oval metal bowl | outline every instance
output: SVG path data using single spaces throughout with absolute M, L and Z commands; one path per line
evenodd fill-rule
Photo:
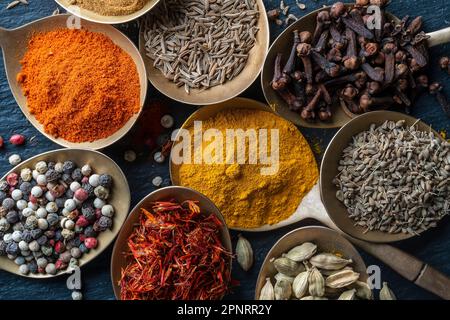
M 232 252 L 232 247 L 230 235 L 225 221 L 218 208 L 205 196 L 195 190 L 183 187 L 171 186 L 154 191 L 147 196 L 134 207 L 122 228 L 114 246 L 111 263 L 111 276 L 114 293 L 116 298 L 120 301 L 120 289 L 119 282 L 121 278 L 121 270 L 126 267 L 128 262 L 123 253 L 130 252 L 127 243 L 128 239 L 136 225 L 139 225 L 139 217 L 141 213 L 141 208 L 150 208 L 151 204 L 157 201 L 165 201 L 174 200 L 180 203 L 186 200 L 191 200 L 198 201 L 202 213 L 215 214 L 223 224 L 223 226 L 220 232 L 223 246 L 230 252 Z M 231 257 L 228 264 L 231 272 Z
M 272 109 L 265 104 L 251 99 L 243 98 L 235 98 L 225 102 L 213 105 L 205 106 L 199 109 L 190 116 L 181 127 L 183 129 L 193 126 L 194 121 L 205 121 L 209 119 L 222 111 L 230 109 L 252 109 L 274 113 Z M 309 202 L 317 198 L 315 195 L 318 191 L 318 187 L 316 185 L 311 191 L 303 200 L 309 199 L 309 200 L 301 202 L 298 209 L 288 218 L 274 225 L 266 225 L 256 228 L 248 229 L 231 227 L 230 229 L 239 231 L 254 232 L 263 232 L 278 229 L 298 222 L 310 216 L 304 214 Z M 180 185 L 179 172 L 179 166 L 170 161 L 170 172 L 171 180 L 174 185 Z M 174 141 L 178 141 L 178 137 L 176 137 Z
M 353 260 L 352 266 L 354 270 L 360 274 L 360 281 L 367 281 L 368 277 L 365 263 L 358 252 L 351 243 L 337 232 L 324 227 L 313 227 L 304 227 L 291 231 L 276 242 L 267 255 L 263 263 L 258 276 L 255 292 L 255 299 L 258 300 L 262 288 L 266 282 L 267 277 L 273 278 L 277 272 L 270 260 L 279 257 L 291 249 L 305 242 L 312 242 L 318 246 L 318 252 L 340 253 L 344 257 Z
M 356 238 L 367 241 L 380 243 L 393 242 L 411 238 L 414 235 L 400 233 L 398 234 L 391 234 L 379 231 L 370 231 L 365 234 L 365 229 L 354 225 L 354 221 L 350 219 L 346 207 L 336 197 L 337 188 L 332 181 L 337 176 L 339 163 L 343 151 L 351 141 L 352 137 L 363 131 L 368 130 L 371 124 L 381 125 L 387 120 L 397 121 L 401 120 L 405 120 L 408 127 L 415 124 L 420 131 L 432 132 L 438 137 L 443 140 L 441 136 L 427 124 L 413 117 L 401 113 L 389 111 L 374 111 L 356 117 L 338 131 L 326 150 L 322 161 L 320 179 L 320 188 L 322 201 L 330 217 L 340 230 Z
M 83 255 L 79 262 L 80 268 L 93 260 L 99 255 L 113 242 L 126 218 L 130 207 L 130 192 L 127 180 L 119 166 L 110 158 L 100 152 L 83 149 L 61 149 L 42 153 L 23 162 L 8 172 L 1 180 L 5 180 L 7 175 L 13 172 L 20 173 L 20 170 L 27 167 L 34 168 L 35 164 L 40 161 L 46 161 L 63 162 L 67 160 L 73 160 L 77 165 L 81 166 L 88 163 L 96 173 L 107 173 L 111 175 L 113 179 L 113 184 L 111 190 L 111 196 L 108 202 L 115 208 L 115 214 L 112 229 L 99 233 L 98 240 L 98 247 L 95 249 L 91 249 L 89 253 Z M 19 267 L 12 261 L 5 257 L 0 257 L 0 269 L 18 275 L 30 278 L 51 278 L 72 272 L 68 270 L 64 270 L 54 275 L 31 274 L 27 275 L 23 275 L 18 271 Z
M 93 11 L 88 10 L 75 5 L 71 5 L 69 0 L 54 0 L 68 12 L 83 19 L 94 22 L 104 24 L 119 24 L 129 22 L 138 18 L 146 14 L 158 4 L 161 0 L 149 0 L 147 4 L 141 9 L 133 13 L 128 15 L 116 16 L 109 16 L 101 15 Z
M 217 86 L 206 90 L 191 90 L 190 94 L 185 93 L 184 87 L 179 87 L 171 81 L 165 78 L 163 74 L 153 66 L 153 60 L 148 57 L 146 53 L 144 35 L 144 22 L 141 25 L 139 40 L 139 49 L 146 65 L 148 78 L 152 85 L 159 91 L 168 97 L 179 102 L 192 105 L 208 105 L 220 103 L 240 95 L 244 91 L 257 79 L 262 69 L 269 45 L 270 38 L 269 25 L 264 4 L 262 0 L 257 0 L 260 15 L 258 25 L 259 31 L 256 36 L 256 42 L 254 47 L 249 53 L 249 58 L 246 65 L 240 74 L 231 81 L 228 81 L 222 85 Z
M 273 43 L 270 48 L 265 61 L 261 76 L 261 83 L 264 95 L 269 105 L 281 116 L 299 126 L 313 128 L 337 128 L 341 127 L 347 123 L 352 119 L 343 109 L 339 103 L 335 104 L 332 108 L 334 114 L 330 122 L 322 122 L 318 120 L 315 122 L 308 122 L 302 119 L 299 113 L 291 111 L 283 99 L 274 91 L 270 85 L 274 74 L 274 64 L 277 53 L 282 53 L 284 62 L 288 59 L 292 47 L 293 37 L 293 31 L 297 29 L 301 31 L 309 31 L 313 33 L 315 29 L 317 14 L 324 10 L 329 10 L 329 6 L 314 11 L 304 16 L 295 22 L 283 31 Z M 353 4 L 346 4 L 347 7 L 353 7 Z M 389 18 L 397 19 L 388 13 Z
M 91 142 L 76 143 L 70 142 L 61 138 L 57 138 L 45 132 L 41 123 L 29 111 L 27 104 L 27 100 L 23 93 L 21 88 L 17 81 L 16 76 L 21 70 L 20 60 L 24 55 L 27 49 L 28 40 L 34 33 L 41 32 L 46 32 L 61 28 L 67 28 L 67 21 L 71 15 L 57 15 L 40 19 L 13 30 L 8 30 L 0 28 L 0 46 L 3 50 L 6 72 L 9 84 L 14 97 L 21 110 L 34 127 L 49 139 L 55 143 L 68 148 L 77 148 L 99 150 L 111 145 L 122 138 L 134 125 L 142 111 L 143 106 L 146 97 L 148 84 L 146 74 L 145 66 L 141 56 L 135 45 L 125 35 L 115 28 L 109 25 L 104 25 L 82 20 L 81 27 L 93 32 L 102 33 L 109 37 L 112 41 L 130 55 L 136 65 L 140 83 L 140 108 L 139 112 L 129 119 L 125 125 L 109 137 Z

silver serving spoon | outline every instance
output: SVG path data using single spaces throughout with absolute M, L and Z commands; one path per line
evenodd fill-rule
M 34 21 L 19 28 L 10 30 L 0 28 L 0 46 L 3 50 L 6 72 L 9 84 L 14 97 L 17 103 L 26 117 L 37 130 L 54 142 L 64 147 L 73 148 L 85 148 L 97 150 L 102 149 L 114 143 L 120 139 L 130 130 L 137 120 L 144 104 L 147 91 L 147 83 L 146 71 L 144 63 L 137 48 L 125 35 L 115 28 L 111 26 L 102 24 L 98 24 L 83 20 L 81 20 L 81 27 L 90 31 L 105 34 L 117 45 L 130 55 L 136 65 L 140 81 L 140 99 L 141 107 L 139 113 L 135 115 L 120 129 L 108 138 L 97 140 L 93 142 L 73 143 L 60 138 L 56 138 L 44 132 L 43 127 L 29 111 L 27 105 L 26 99 L 16 78 L 21 69 L 20 61 L 26 52 L 28 40 L 33 33 L 40 32 L 45 32 L 61 28 L 66 28 L 74 17 L 70 15 L 56 15 Z

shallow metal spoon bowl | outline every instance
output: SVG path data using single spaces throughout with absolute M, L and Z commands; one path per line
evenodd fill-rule
M 148 79 L 156 89 L 168 97 L 179 102 L 192 105 L 208 105 L 220 103 L 236 97 L 246 90 L 258 77 L 264 64 L 264 61 L 268 50 L 270 37 L 269 26 L 264 4 L 262 0 L 256 0 L 259 10 L 259 18 L 257 26 L 259 30 L 256 36 L 256 42 L 254 47 L 249 53 L 249 57 L 247 63 L 241 73 L 232 80 L 218 86 L 204 90 L 191 90 L 190 94 L 185 93 L 184 87 L 179 87 L 173 82 L 165 78 L 161 72 L 153 66 L 153 60 L 148 57 L 146 53 L 144 34 L 144 23 L 141 24 L 139 40 L 139 49 L 147 68 Z
M 80 268 L 96 258 L 99 255 L 113 242 L 124 222 L 127 216 L 130 205 L 130 192 L 127 180 L 124 174 L 118 165 L 110 158 L 100 152 L 83 149 L 62 149 L 53 151 L 46 152 L 31 158 L 23 162 L 8 172 L 1 180 L 5 180 L 7 175 L 13 172 L 20 173 L 21 169 L 26 168 L 34 168 L 35 164 L 40 161 L 46 161 L 63 162 L 67 160 L 72 160 L 79 166 L 89 164 L 95 173 L 106 173 L 112 176 L 113 180 L 113 184 L 111 190 L 111 196 L 108 202 L 114 207 L 115 211 L 112 229 L 99 233 L 98 240 L 98 247 L 95 249 L 91 249 L 89 253 L 83 255 L 79 262 Z M 30 274 L 26 276 L 20 273 L 17 265 L 6 257 L 0 257 L 0 269 L 18 275 L 30 278 L 50 278 L 69 273 L 69 270 L 65 270 L 53 275 Z
M 223 226 L 220 231 L 223 246 L 230 252 L 232 252 L 232 247 L 231 240 L 227 226 L 224 219 L 219 210 L 206 196 L 192 189 L 176 186 L 172 186 L 157 190 L 151 193 L 142 200 L 134 207 L 122 228 L 114 247 L 111 262 L 111 276 L 114 293 L 116 298 L 120 301 L 120 288 L 119 283 L 121 279 L 122 271 L 127 265 L 129 261 L 124 255 L 129 252 L 128 239 L 136 226 L 139 225 L 139 219 L 142 208 L 151 208 L 152 204 L 157 201 L 167 201 L 174 200 L 181 203 L 187 200 L 192 200 L 197 201 L 202 213 L 216 215 L 223 224 Z M 228 264 L 231 272 L 231 257 Z
M 119 16 L 112 16 L 102 15 L 97 13 L 80 7 L 75 5 L 70 5 L 70 0 L 55 0 L 59 5 L 69 12 L 83 19 L 94 22 L 104 24 L 117 24 L 126 23 L 136 19 L 144 15 L 154 8 L 161 0 L 149 0 L 143 8 L 131 14 Z
M 285 101 L 271 88 L 270 83 L 274 74 L 274 62 L 277 54 L 282 52 L 285 62 L 288 58 L 292 47 L 293 31 L 297 29 L 301 31 L 307 31 L 314 32 L 316 22 L 317 14 L 324 10 L 329 10 L 330 7 L 325 7 L 312 12 L 304 16 L 285 29 L 270 47 L 262 72 L 261 79 L 263 91 L 265 97 L 269 105 L 280 115 L 298 126 L 314 128 L 337 128 L 341 127 L 350 121 L 351 117 L 338 105 L 333 105 L 333 116 L 331 122 L 323 122 L 319 121 L 313 122 L 308 122 L 302 119 L 299 113 L 290 111 Z M 429 40 L 430 47 L 445 43 L 450 41 L 450 27 L 445 29 L 427 34 L 431 37 Z M 399 19 L 389 13 L 386 14 L 394 21 Z M 353 5 L 347 3 L 347 7 L 353 7 Z
M 37 20 L 16 29 L 10 30 L 0 28 L 0 46 L 3 50 L 6 73 L 11 90 L 17 103 L 26 117 L 36 129 L 52 141 L 64 147 L 73 148 L 85 148 L 97 150 L 102 149 L 114 143 L 120 139 L 130 130 L 137 120 L 142 110 L 143 105 L 145 101 L 147 90 L 147 82 L 145 66 L 139 52 L 133 43 L 122 33 L 112 26 L 93 23 L 88 21 L 81 20 L 81 27 L 93 32 L 102 33 L 111 38 L 113 42 L 129 54 L 135 63 L 139 75 L 140 85 L 140 111 L 136 114 L 120 129 L 108 138 L 98 140 L 91 142 L 77 143 L 73 143 L 60 138 L 56 138 L 46 133 L 43 127 L 29 111 L 27 105 L 27 101 L 16 78 L 21 69 L 20 61 L 26 52 L 28 41 L 32 34 L 38 32 L 46 32 L 61 28 L 67 28 L 67 22 L 71 15 L 56 15 Z
M 261 290 L 266 282 L 266 278 L 270 277 L 272 280 L 272 284 L 274 284 L 274 277 L 277 272 L 271 260 L 280 257 L 291 249 L 306 242 L 312 242 L 318 246 L 318 253 L 323 252 L 339 254 L 346 259 L 352 259 L 353 263 L 351 265 L 354 271 L 360 273 L 359 281 L 366 282 L 368 278 L 366 265 L 358 252 L 352 244 L 340 234 L 333 230 L 323 227 L 304 227 L 291 231 L 276 242 L 267 255 L 261 267 L 256 284 L 255 295 L 255 300 L 259 299 Z

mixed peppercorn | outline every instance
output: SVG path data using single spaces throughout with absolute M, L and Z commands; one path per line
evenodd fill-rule
M 114 207 L 107 203 L 113 181 L 111 176 L 107 174 L 95 174 L 89 164 L 80 168 L 72 161 L 60 162 L 56 163 L 40 161 L 36 163 L 34 169 L 24 168 L 18 173 L 10 173 L 5 180 L 0 182 L 0 256 L 6 256 L 18 265 L 21 274 L 48 274 L 53 275 L 69 266 L 78 265 L 78 259 L 84 254 L 97 247 L 97 237 L 99 233 L 111 228 L 113 224 Z

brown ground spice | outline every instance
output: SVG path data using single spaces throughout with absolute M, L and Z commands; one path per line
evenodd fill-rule
M 47 133 L 71 142 L 89 142 L 108 137 L 123 127 L 130 118 L 140 110 L 140 84 L 136 65 L 130 56 L 105 35 L 84 30 L 63 29 L 44 33 L 37 33 L 29 40 L 27 52 L 21 62 L 22 70 L 17 76 L 27 100 L 29 110 L 43 126 Z
M 77 5 L 83 8 L 88 10 L 93 11 L 101 15 L 110 16 L 117 16 L 128 15 L 133 13 L 143 8 L 147 4 L 149 0 L 72 0 L 71 3 L 73 5 Z

